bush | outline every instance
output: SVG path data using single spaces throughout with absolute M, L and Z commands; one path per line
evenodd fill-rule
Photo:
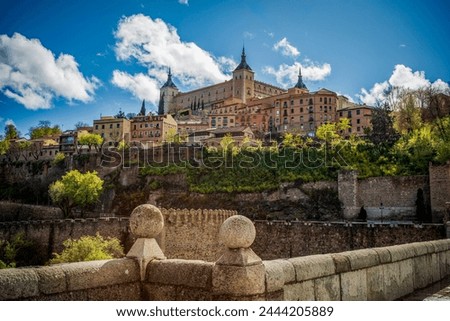
M 50 260 L 50 264 L 100 260 L 116 258 L 124 256 L 124 251 L 122 246 L 117 238 L 104 238 L 97 233 L 96 236 L 84 236 L 77 240 L 69 239 L 63 242 L 65 248 L 60 254 L 54 253 L 54 258 Z
M 9 268 L 13 268 L 21 266 L 27 265 L 26 259 L 30 256 L 30 251 L 33 247 L 33 242 L 25 239 L 24 233 L 18 233 L 14 235 L 11 241 L 0 241 L 0 269 Z

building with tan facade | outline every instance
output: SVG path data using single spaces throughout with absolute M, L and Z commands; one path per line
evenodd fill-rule
M 246 103 L 252 99 L 259 99 L 283 93 L 285 90 L 281 88 L 255 80 L 253 71 L 246 61 L 245 49 L 243 48 L 241 56 L 241 61 L 234 71 L 231 79 L 224 82 L 190 91 L 184 93 L 180 92 L 172 80 L 172 75 L 169 69 L 168 79 L 165 84 L 161 87 L 158 114 L 164 114 L 168 113 L 172 114 L 181 113 L 198 115 L 210 110 L 213 105 L 227 100 L 231 98 L 239 99 L 242 103 Z
M 370 107 L 356 105 L 352 103 L 345 97 L 325 88 L 310 93 L 303 81 L 300 68 L 297 83 L 287 90 L 255 80 L 253 71 L 246 61 L 245 49 L 243 49 L 240 63 L 233 72 L 232 79 L 218 84 L 201 88 L 185 93 L 181 93 L 173 82 L 170 70 L 167 81 L 161 88 L 161 94 L 159 108 L 159 114 L 171 113 L 178 120 L 183 119 L 183 123 L 195 119 L 200 120 L 203 125 L 207 123 L 211 129 L 242 127 L 249 127 L 252 132 L 260 134 L 291 132 L 314 137 L 317 129 L 321 125 L 338 121 L 340 117 L 339 109 L 350 111 L 353 117 L 349 134 L 363 135 L 365 128 L 370 127 L 371 111 Z M 208 129 L 202 127 L 197 130 Z
M 140 143 L 142 147 L 149 148 L 160 145 L 166 141 L 170 135 L 174 136 L 177 132 L 177 123 L 170 114 L 162 115 L 156 115 L 148 114 L 146 115 L 137 115 L 131 119 L 131 140 L 133 144 Z
M 353 135 L 360 136 L 364 136 L 367 134 L 367 130 L 371 127 L 372 112 L 372 108 L 366 105 L 362 105 L 352 104 L 354 105 L 340 109 L 337 113 L 337 121 L 343 118 L 348 118 L 350 127 L 346 133 L 341 133 L 342 135 L 347 136 Z
M 101 116 L 100 119 L 94 120 L 93 125 L 93 133 L 98 134 L 103 138 L 107 146 L 117 146 L 120 141 L 130 142 L 130 120 L 124 118 L 120 118 L 112 116 Z

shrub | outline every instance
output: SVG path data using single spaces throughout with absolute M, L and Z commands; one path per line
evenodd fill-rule
M 64 249 L 60 254 L 54 253 L 54 258 L 50 260 L 50 264 L 100 260 L 116 258 L 124 256 L 123 248 L 120 242 L 117 238 L 104 238 L 97 233 L 96 236 L 84 236 L 77 240 L 69 239 L 63 242 Z

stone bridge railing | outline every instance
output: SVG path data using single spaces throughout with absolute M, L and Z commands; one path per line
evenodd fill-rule
M 130 230 L 137 239 L 126 258 L 121 259 L 64 264 L 34 268 L 9 269 L 0 271 L 0 300 L 238 300 L 394 300 L 440 280 L 450 275 L 450 240 L 439 240 L 329 254 L 263 261 L 252 251 L 251 246 L 255 238 L 255 229 L 253 223 L 245 217 L 237 215 L 228 218 L 220 227 L 219 238 L 224 246 L 222 256 L 215 262 L 174 259 L 166 259 L 155 238 L 163 230 L 164 220 L 160 210 L 150 205 L 141 205 L 133 211 L 130 221 Z

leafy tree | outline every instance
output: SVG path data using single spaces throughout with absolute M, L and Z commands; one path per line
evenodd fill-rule
M 84 207 L 94 203 L 98 200 L 103 189 L 103 185 L 104 181 L 98 177 L 97 172 L 93 172 L 81 173 L 77 170 L 72 170 L 67 173 L 59 180 L 50 185 L 49 190 L 49 194 L 53 202 L 59 206 L 63 212 L 65 217 L 68 217 L 71 213 L 72 208 L 77 206 Z
M 130 146 L 129 145 L 126 141 L 122 140 L 121 140 L 118 145 L 117 149 L 119 150 L 117 151 L 121 151 L 128 150 Z
M 69 239 L 63 242 L 64 248 L 61 254 L 54 253 L 54 258 L 50 260 L 50 264 L 88 261 L 109 259 L 123 257 L 124 255 L 124 250 L 117 238 L 104 238 L 97 233 L 96 236 L 84 236 L 77 240 Z
M 80 121 L 78 122 L 73 126 L 77 129 L 84 127 L 89 127 L 89 124 L 85 122 Z
M 15 126 L 15 125 L 10 123 L 5 126 L 5 140 L 16 139 L 17 139 L 20 137 L 20 133 Z
M 10 145 L 9 140 L 5 139 L 1 139 L 3 140 L 0 140 L 0 155 L 3 155 L 7 153 L 9 149 Z
M 410 92 L 405 94 L 404 94 L 399 103 L 399 108 L 396 114 L 395 121 L 394 125 L 398 132 L 403 133 L 407 133 L 420 128 L 422 124 L 421 112 L 420 108 L 417 104 L 418 100 L 414 92 Z
M 291 133 L 288 132 L 283 135 L 283 140 L 282 145 L 287 148 L 301 147 L 303 145 L 303 141 L 300 135 L 298 135 Z
M 126 116 L 127 119 L 131 119 L 135 117 L 136 117 L 136 113 L 127 113 Z
M 14 268 L 18 266 L 26 265 L 23 261 L 23 257 L 27 256 L 26 253 L 34 244 L 30 241 L 25 239 L 24 232 L 15 234 L 10 241 L 4 241 L 0 240 L 0 269 L 9 268 Z
M 77 145 L 81 148 L 83 146 L 87 146 L 89 147 L 89 151 L 91 151 L 92 147 L 94 147 L 96 152 L 98 152 L 103 143 L 103 139 L 99 134 L 95 134 L 87 133 L 79 136 L 77 141 Z
M 36 139 L 41 138 L 45 136 L 49 136 L 57 134 L 61 134 L 61 130 L 59 126 L 57 125 L 51 126 L 51 122 L 49 121 L 40 121 L 37 127 L 31 127 L 29 130 L 30 138 L 32 139 Z
M 221 139 L 220 144 L 222 150 L 225 151 L 231 151 L 233 146 L 234 146 L 235 142 L 235 141 L 230 133 L 228 133 Z
M 57 153 L 54 158 L 52 162 L 53 165 L 57 165 L 63 163 L 65 159 L 65 157 L 64 153 L 60 153 L 62 152 L 58 153 Z
M 385 103 L 380 107 L 372 109 L 372 128 L 369 132 L 368 137 L 371 142 L 376 145 L 383 144 L 388 146 L 392 146 L 396 142 L 400 136 L 394 128 L 392 115 L 392 111 L 389 104 Z

